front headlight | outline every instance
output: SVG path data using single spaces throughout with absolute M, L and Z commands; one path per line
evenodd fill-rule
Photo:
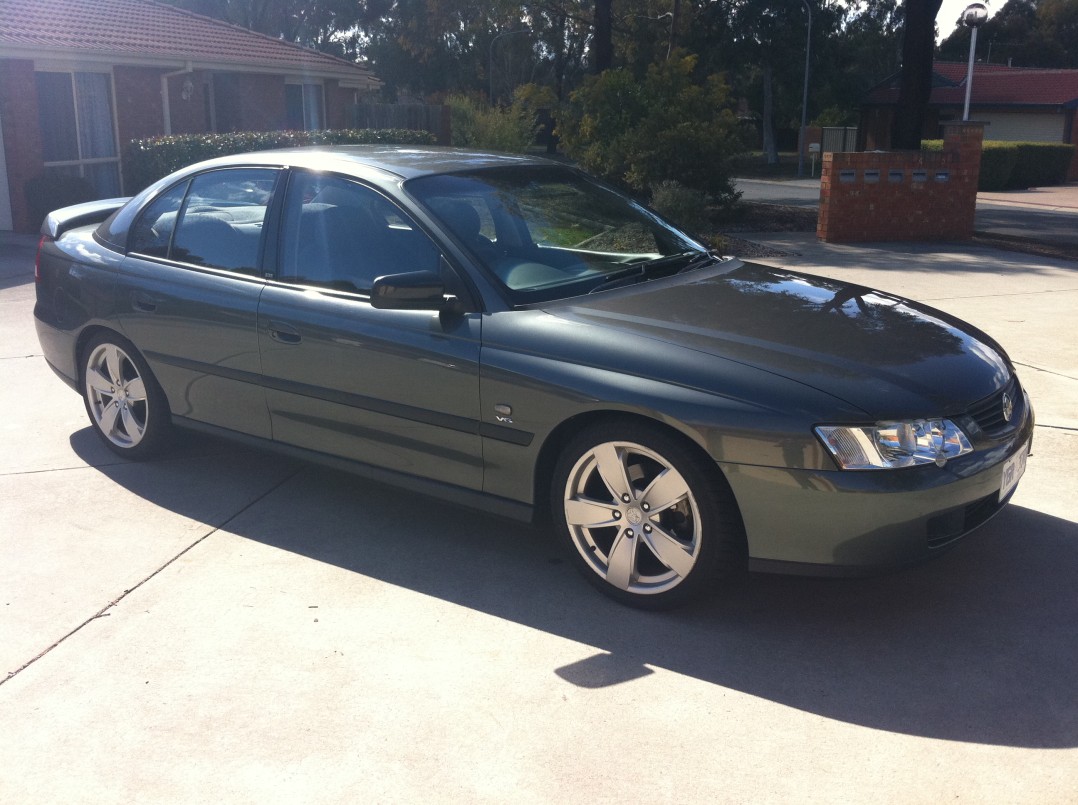
M 849 470 L 892 469 L 935 463 L 941 467 L 947 460 L 972 452 L 973 448 L 965 434 L 951 420 L 936 419 L 878 423 L 872 426 L 817 426 L 815 431 L 842 468 Z

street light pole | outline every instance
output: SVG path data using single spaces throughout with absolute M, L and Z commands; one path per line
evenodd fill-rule
M 806 48 L 802 110 L 797 175 L 800 179 L 804 174 L 804 158 L 806 146 L 807 131 L 807 106 L 810 72 L 811 35 L 812 23 L 812 16 L 811 7 L 808 0 L 802 0 L 808 18 L 806 40 Z
M 488 53 L 489 100 L 490 105 L 494 106 L 494 82 L 492 66 L 494 44 L 500 38 L 517 34 L 527 34 L 531 33 L 530 29 L 519 29 L 500 33 L 494 36 L 490 43 Z
M 971 37 L 967 73 L 963 118 L 963 122 L 968 121 L 973 77 L 973 71 L 978 28 L 987 20 L 987 10 L 985 5 L 981 3 L 973 3 L 964 10 L 960 18 L 960 22 L 971 29 Z

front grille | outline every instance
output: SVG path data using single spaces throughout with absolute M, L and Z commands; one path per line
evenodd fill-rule
M 1023 404 L 1023 395 L 1016 376 L 1012 376 L 1010 380 L 1005 387 L 991 396 L 972 405 L 967 411 L 968 415 L 972 417 L 980 429 L 987 435 L 991 437 L 1000 436 L 1020 421 Z M 1009 421 L 1004 418 L 1004 410 L 1003 399 L 1006 394 L 1013 406 L 1013 412 Z

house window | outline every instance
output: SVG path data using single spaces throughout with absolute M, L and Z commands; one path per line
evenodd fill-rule
M 114 124 L 111 79 L 110 74 L 89 72 L 35 72 L 38 97 L 39 116 L 46 173 L 80 176 L 91 184 L 98 198 L 121 196 L 118 150 Z
M 318 130 L 324 128 L 324 114 L 323 91 L 321 84 L 297 83 L 288 83 L 285 88 L 286 96 L 286 116 L 288 128 L 294 130 Z

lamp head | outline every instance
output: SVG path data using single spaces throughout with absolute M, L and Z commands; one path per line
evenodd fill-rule
M 982 3 L 972 3 L 963 11 L 960 17 L 959 22 L 967 27 L 974 28 L 978 27 L 986 22 L 988 18 L 988 14 L 986 6 Z

